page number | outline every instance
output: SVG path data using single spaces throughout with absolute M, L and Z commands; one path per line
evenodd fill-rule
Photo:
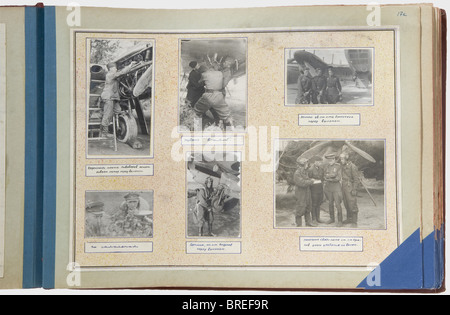
M 397 16 L 403 17 L 407 17 L 407 14 L 403 11 L 399 11 L 397 14 Z

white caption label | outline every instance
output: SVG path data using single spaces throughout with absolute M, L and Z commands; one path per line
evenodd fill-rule
M 300 250 L 303 251 L 333 252 L 363 252 L 363 237 L 300 237 Z
M 153 164 L 144 165 L 129 164 L 125 165 L 86 165 L 86 177 L 98 177 L 121 176 L 154 176 L 154 168 Z
M 220 145 L 235 146 L 239 146 L 244 145 L 244 136 L 210 136 L 212 137 L 204 136 L 182 136 L 182 145 L 197 145 L 201 146 L 206 145 Z
M 85 243 L 85 252 L 88 253 L 134 253 L 153 252 L 153 242 L 98 242 L 92 243 Z
M 302 126 L 360 126 L 360 114 L 299 114 L 299 125 Z
M 186 254 L 241 254 L 241 242 L 187 242 L 186 249 Z

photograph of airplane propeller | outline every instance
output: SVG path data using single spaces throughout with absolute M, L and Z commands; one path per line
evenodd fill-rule
M 307 69 L 310 74 L 306 74 L 314 81 L 314 77 L 321 75 L 326 78 L 329 77 L 329 69 L 332 69 L 334 76 L 339 79 L 341 87 L 341 94 L 337 104 L 368 105 L 373 105 L 373 57 L 374 53 L 372 48 L 318 48 L 314 49 L 286 49 L 286 105 L 297 105 L 296 98 L 298 101 L 298 82 L 300 75 Z M 323 99 L 316 104 L 328 104 L 327 100 L 325 96 Z M 325 95 L 330 85 L 326 80 L 327 87 L 324 92 Z M 311 96 L 314 92 L 313 82 L 311 85 Z M 321 74 L 318 73 L 318 69 L 321 69 Z
M 241 174 L 241 163 L 239 154 L 235 152 L 221 152 L 217 153 L 191 153 L 187 160 L 186 176 L 187 180 L 187 236 L 203 236 L 198 234 L 199 216 L 199 204 L 209 211 L 209 215 L 212 233 L 208 236 L 240 237 L 240 232 Z
M 247 123 L 247 38 L 206 38 L 204 39 L 180 39 L 179 82 L 179 121 L 180 131 L 191 131 L 200 129 L 207 132 L 222 131 L 240 132 L 245 130 Z M 208 77 L 206 73 L 210 71 L 222 71 L 222 78 L 220 83 L 217 74 Z M 195 128 L 196 113 L 201 120 L 202 125 Z M 196 104 L 204 94 L 211 94 L 205 96 L 197 107 Z M 218 92 L 224 96 L 219 98 Z
M 358 171 L 357 194 L 357 202 L 360 214 L 358 228 L 375 229 L 385 229 L 385 140 L 309 140 L 283 139 L 278 141 L 278 146 L 276 150 L 276 159 L 274 180 L 275 184 L 275 213 L 276 227 L 289 227 L 294 225 L 293 212 L 296 206 L 294 173 L 298 170 L 297 159 L 303 158 L 309 161 L 307 168 L 311 169 L 316 162 L 312 161 L 318 161 L 318 167 L 325 169 L 329 162 L 325 157 L 333 153 L 337 164 L 341 165 L 340 155 L 344 153 L 348 155 L 348 160 L 355 165 Z M 328 201 L 325 193 L 320 209 L 323 218 L 329 218 Z M 325 224 L 319 224 L 319 227 L 329 227 Z
M 93 157 L 100 156 L 152 156 L 152 140 L 153 110 L 153 60 L 154 40 L 121 39 L 117 38 L 105 39 L 90 39 L 89 88 L 88 111 L 88 126 L 87 130 L 88 142 L 88 155 Z

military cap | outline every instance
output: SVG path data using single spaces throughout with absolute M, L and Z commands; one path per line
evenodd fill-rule
M 301 165 L 305 165 L 308 161 L 307 159 L 300 156 L 301 157 L 297 158 L 296 163 L 297 161 L 297 164 Z
M 336 155 L 337 154 L 332 153 L 330 154 L 325 155 L 325 158 L 328 159 L 335 159 Z
M 139 200 L 140 195 L 139 194 L 134 192 L 131 192 L 127 194 L 123 197 L 127 200 Z
M 86 211 L 93 213 L 96 212 L 101 212 L 103 211 L 104 203 L 100 201 L 88 201 L 86 204 Z
M 194 68 L 196 67 L 198 63 L 196 62 L 198 61 L 192 61 L 189 63 L 189 67 Z

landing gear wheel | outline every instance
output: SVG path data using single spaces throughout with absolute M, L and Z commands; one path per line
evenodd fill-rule
M 128 115 L 119 115 L 118 118 L 118 124 L 116 132 L 117 134 L 117 139 L 119 142 L 126 143 L 133 145 L 136 141 L 138 133 L 138 127 L 135 118 L 127 114 Z

